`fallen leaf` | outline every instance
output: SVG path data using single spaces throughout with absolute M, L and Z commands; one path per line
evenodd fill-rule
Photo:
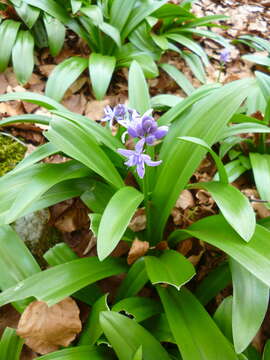
M 110 102 L 108 99 L 104 99 L 106 100 L 98 101 L 94 100 L 87 103 L 85 111 L 85 116 L 91 119 L 92 120 L 100 120 L 104 115 L 104 107 L 110 104 Z
M 69 297 L 50 307 L 43 301 L 34 301 L 27 307 L 21 316 L 16 333 L 25 340 L 26 345 L 35 351 L 41 354 L 46 354 L 50 352 L 58 350 L 60 346 L 67 347 L 75 338 L 82 328 L 81 321 L 79 317 L 79 309 L 76 303 L 72 298 Z
M 192 193 L 188 190 L 186 189 L 182 191 L 176 203 L 176 207 L 180 208 L 184 210 L 188 208 L 191 208 L 195 206 L 195 204 L 194 199 Z
M 83 114 L 85 110 L 86 104 L 87 102 L 85 96 L 82 94 L 75 94 L 77 95 L 73 95 L 63 101 L 63 105 L 69 109 L 71 111 L 79 114 Z
M 144 230 L 146 227 L 146 217 L 145 210 L 146 209 L 142 208 L 136 211 L 129 224 L 129 227 L 132 231 L 137 232 Z
M 146 254 L 149 248 L 149 243 L 146 241 L 141 241 L 137 239 L 135 239 L 132 243 L 132 245 L 130 249 L 128 255 L 127 262 L 130 266 L 132 264 L 138 259 Z

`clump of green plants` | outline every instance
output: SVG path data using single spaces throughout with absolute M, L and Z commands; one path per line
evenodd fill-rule
M 0 176 L 2 176 L 6 173 L 12 170 L 23 158 L 26 151 L 26 146 L 19 142 L 15 139 L 11 137 L 4 135 L 0 134 Z
M 169 50 L 176 52 L 184 59 L 195 75 L 203 83 L 205 82 L 204 65 L 210 64 L 207 55 L 198 43 L 192 37 L 197 36 L 209 38 L 226 47 L 229 42 L 217 34 L 201 28 L 215 26 L 214 21 L 225 20 L 225 16 L 210 16 L 198 18 L 190 12 L 192 1 L 184 1 L 179 4 L 172 4 L 165 0 L 153 0 L 149 1 L 141 0 L 63 1 L 57 2 L 53 0 L 42 1 L 22 0 L 11 0 L 10 4 L 22 22 L 17 19 L 9 19 L 3 20 L 0 26 L 0 43 L 2 50 L 0 56 L 0 71 L 5 71 L 11 56 L 15 73 L 20 83 L 25 84 L 31 75 L 34 65 L 34 45 L 40 48 L 48 46 L 53 57 L 58 54 L 64 43 L 67 28 L 75 32 L 80 38 L 84 39 L 89 47 L 90 57 L 74 56 L 60 63 L 54 70 L 50 77 L 46 87 L 46 95 L 60 101 L 68 87 L 77 79 L 82 72 L 88 68 L 94 94 L 97 99 L 102 99 L 107 90 L 114 72 L 123 67 L 129 67 L 132 61 L 136 60 L 141 66 L 145 75 L 149 78 L 156 77 L 159 72 L 157 64 L 163 53 Z M 21 58 L 26 59 L 22 65 Z
M 250 345 L 262 323 L 268 307 L 270 279 L 269 231 L 267 221 L 257 224 L 254 211 L 249 200 L 240 190 L 233 186 L 230 170 L 223 162 L 224 155 L 242 138 L 237 135 L 252 132 L 269 134 L 270 77 L 258 72 L 256 78 L 240 80 L 224 85 L 214 84 L 201 87 L 157 117 L 142 69 L 138 62 L 132 61 L 129 72 L 129 103 L 106 108 L 101 124 L 67 110 L 59 103 L 48 97 L 27 92 L 6 94 L 0 97 L 0 101 L 21 100 L 37 103 L 50 110 L 52 117 L 29 115 L 3 120 L 2 126 L 19 121 L 40 122 L 50 126 L 44 134 L 48 141 L 19 163 L 17 167 L 0 179 L 0 261 L 2 272 L 0 280 L 0 306 L 11 303 L 22 312 L 34 297 L 52 306 L 70 295 L 91 306 L 90 314 L 77 342 L 69 348 L 38 357 L 43 360 L 67 358 L 93 359 L 148 360 L 184 359 L 189 360 L 219 359 L 224 360 L 251 359 L 254 352 L 258 359 L 267 360 L 268 344 L 262 356 Z M 53 247 L 43 255 L 50 268 L 41 271 L 35 259 L 9 224 L 24 215 L 76 196 L 80 197 L 89 209 L 91 228 L 97 239 L 97 256 L 79 258 L 63 243 Z M 170 232 L 167 226 L 171 211 L 183 189 L 203 189 L 210 193 L 219 208 L 219 214 L 203 218 L 184 229 L 180 227 Z M 196 274 L 196 268 L 176 249 L 180 242 L 192 236 L 223 251 L 227 258 L 192 291 L 188 284 Z M 263 201 L 269 201 L 267 144 L 264 154 L 256 146 L 247 155 L 253 165 L 255 180 Z M 109 256 L 122 239 L 132 247 L 135 239 L 148 245 L 144 255 L 128 266 L 124 257 Z M 189 182 L 192 176 L 207 153 L 212 157 L 217 169 L 216 179 L 206 182 Z M 22 342 L 14 332 L 7 329 L 0 343 L 0 354 L 10 358 L 15 348 L 19 355 Z M 122 273 L 126 274 L 113 299 L 108 300 L 98 286 L 98 281 Z M 210 315 L 204 306 L 231 282 L 233 287 L 233 295 L 225 298 L 215 313 Z M 143 207 L 146 213 L 146 229 L 134 233 L 128 226 L 137 209 Z M 258 124 L 250 114 L 250 98 L 254 94 L 263 98 L 259 108 L 266 120 Z M 39 163 L 42 159 L 56 153 L 64 154 L 72 160 L 59 164 Z M 138 295 L 145 286 L 153 294 L 149 297 Z M 132 176 L 132 186 L 124 182 Z

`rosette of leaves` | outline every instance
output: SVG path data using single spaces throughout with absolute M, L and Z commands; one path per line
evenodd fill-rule
M 23 92 L 0 96 L 0 101 L 20 99 L 37 103 L 51 111 L 52 117 L 29 115 L 6 119 L 0 125 L 21 121 L 46 123 L 50 127 L 45 134 L 48 141 L 23 160 L 15 169 L 0 179 L 0 262 L 2 274 L 0 281 L 0 306 L 11 302 L 20 311 L 24 310 L 33 297 L 52 305 L 70 295 L 92 306 L 91 311 L 77 345 L 42 356 L 42 360 L 63 359 L 111 359 L 130 360 L 175 359 L 194 360 L 216 359 L 225 360 L 250 359 L 249 354 L 255 351 L 250 345 L 262 322 L 268 306 L 270 279 L 269 231 L 267 227 L 256 223 L 255 214 L 247 198 L 235 187 L 230 184 L 229 175 L 220 155 L 211 149 L 213 145 L 246 131 L 269 132 L 269 128 L 265 123 L 258 127 L 248 120 L 238 124 L 233 117 L 244 109 L 249 97 L 254 91 L 261 92 L 265 102 L 262 110 L 266 114 L 270 96 L 269 77 L 257 73 L 257 78 L 240 80 L 224 85 L 202 87 L 164 113 L 158 120 L 159 127 L 168 126 L 169 130 L 163 140 L 147 150 L 151 159 L 162 161 L 158 166 L 148 167 L 137 176 L 133 160 L 127 164 L 118 149 L 123 147 L 121 130 L 113 137 L 109 126 L 104 127 L 82 116 L 69 112 L 60 104 L 45 96 Z M 8 225 L 25 214 L 79 195 L 91 212 L 92 229 L 97 235 L 97 256 L 79 259 L 65 244 L 59 244 L 49 250 L 44 256 L 51 268 L 41 271 L 35 260 L 16 233 Z M 209 191 L 221 213 L 197 221 L 187 228 L 174 231 L 167 237 L 169 249 L 157 248 L 157 244 L 164 239 L 164 231 L 171 211 L 181 191 L 186 188 Z M 194 237 L 221 249 L 229 259 L 207 276 L 193 294 L 184 286 L 195 275 L 195 269 L 184 256 L 175 250 L 180 242 L 189 237 Z M 142 70 L 138 63 L 132 62 L 129 74 L 129 107 L 142 115 L 150 108 L 152 102 Z M 131 243 L 135 237 L 150 244 L 149 252 L 128 268 L 121 258 L 113 258 L 109 255 L 121 240 Z M 212 156 L 218 170 L 219 178 L 209 182 L 189 183 L 191 177 L 207 152 Z M 126 277 L 119 286 L 115 299 L 108 302 L 106 294 L 102 294 L 96 282 L 101 279 L 127 272 Z M 226 298 L 212 318 L 204 306 L 232 281 L 234 296 Z M 142 206 L 146 208 L 147 221 L 146 230 L 134 234 L 128 227 L 132 215 Z M 22 342 L 8 329 L 0 344 L 0 355 L 19 351 Z M 38 163 L 42 159 L 56 153 L 64 154 L 72 160 L 59 164 Z M 137 295 L 145 285 L 156 291 L 151 298 Z M 124 181 L 132 171 L 135 187 L 125 185 Z M 260 169 L 260 155 L 251 159 Z M 269 344 L 265 350 L 264 360 L 269 352 Z
M 46 94 L 58 101 L 62 99 L 66 90 L 86 68 L 88 68 L 94 94 L 98 100 L 104 97 L 114 72 L 121 67 L 129 67 L 132 61 L 136 60 L 141 66 L 147 78 L 152 78 L 158 75 L 157 62 L 165 51 L 169 50 L 176 51 L 184 59 L 195 75 L 203 84 L 206 80 L 203 66 L 208 64 L 207 56 L 194 37 L 207 37 L 225 46 L 229 45 L 222 37 L 208 30 L 201 30 L 202 26 L 215 26 L 213 21 L 227 19 L 223 16 L 210 16 L 198 18 L 190 12 L 191 1 L 184 1 L 179 4 L 171 4 L 166 0 L 108 0 L 96 1 L 74 0 L 69 1 L 41 0 L 13 0 L 9 2 L 15 11 L 15 19 L 9 19 L 3 20 L 0 26 L 0 42 L 2 50 L 0 57 L 0 71 L 4 71 L 11 57 L 16 75 L 22 84 L 28 80 L 32 72 L 34 64 L 34 46 L 41 47 L 49 46 L 52 56 L 57 55 L 62 48 L 65 37 L 66 28 L 71 29 L 84 39 L 88 45 L 91 53 L 89 59 L 76 56 L 66 60 L 58 65 L 50 76 L 46 89 Z

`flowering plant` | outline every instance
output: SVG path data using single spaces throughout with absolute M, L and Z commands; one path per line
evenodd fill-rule
M 90 315 L 77 346 L 47 355 L 39 359 L 83 358 L 106 359 L 111 356 L 123 360 L 215 359 L 228 360 L 245 359 L 244 352 L 251 342 L 262 322 L 267 309 L 270 281 L 269 229 L 256 224 L 255 214 L 248 200 L 241 191 L 230 184 L 231 174 L 211 146 L 218 143 L 223 153 L 229 147 L 231 138 L 241 133 L 257 132 L 270 133 L 266 123 L 258 124 L 247 109 L 246 115 L 239 114 L 239 109 L 250 106 L 249 94 L 258 94 L 266 99 L 259 105 L 268 117 L 270 112 L 266 104 L 270 95 L 264 84 L 270 84 L 269 76 L 257 73 L 257 78 L 236 81 L 222 87 L 216 84 L 198 89 L 157 118 L 152 115 L 152 103 L 142 69 L 137 62 L 132 62 L 129 74 L 129 104 L 105 108 L 105 115 L 100 124 L 66 110 L 62 105 L 47 97 L 26 92 L 2 95 L 0 101 L 21 99 L 41 104 L 52 113 L 52 117 L 23 115 L 1 121 L 2 126 L 21 121 L 38 122 L 49 125 L 44 134 L 48 141 L 28 156 L 13 170 L 0 179 L 0 265 L 4 275 L 0 280 L 0 306 L 11 302 L 22 312 L 33 297 L 52 305 L 70 295 L 92 306 Z M 27 214 L 78 195 L 90 210 L 91 228 L 97 240 L 97 256 L 77 259 L 76 255 L 63 243 L 52 248 L 43 256 L 51 267 L 43 271 L 9 224 Z M 184 286 L 197 274 L 194 265 L 176 249 L 187 237 L 194 237 L 220 249 L 228 255 L 229 263 L 225 262 L 202 282 L 194 294 Z M 185 189 L 202 189 L 210 193 L 220 210 L 219 215 L 205 217 L 185 229 L 181 227 L 171 230 L 168 220 L 179 195 Z M 190 179 L 208 151 L 216 165 L 217 173 L 213 181 L 196 183 Z M 126 272 L 126 277 L 121 283 L 109 309 L 106 295 L 102 295 L 96 284 L 99 280 Z M 204 307 L 218 292 L 230 282 L 232 277 L 234 292 L 219 308 L 213 320 Z M 121 240 L 130 245 L 130 255 L 140 243 L 144 250 L 127 266 L 122 259 L 110 256 Z M 266 197 L 261 175 L 262 163 L 268 162 L 269 158 L 257 153 L 249 155 L 261 194 Z M 131 220 L 138 208 L 146 211 L 146 228 L 135 232 L 129 228 Z M 38 163 L 43 159 L 58 153 L 64 154 L 70 160 L 57 164 Z M 151 298 L 136 295 L 146 286 L 151 289 Z M 233 332 L 229 337 L 223 327 L 231 321 Z M 257 313 L 252 312 L 254 302 L 261 309 Z M 112 345 L 112 351 L 105 346 L 105 354 L 101 342 Z M 122 310 L 133 316 L 133 320 L 122 314 Z M 119 127 L 115 135 L 110 129 L 115 126 Z M 107 340 L 99 340 L 103 332 Z M 246 301 L 246 293 L 250 294 L 250 301 Z M 227 304 L 231 310 L 228 317 Z

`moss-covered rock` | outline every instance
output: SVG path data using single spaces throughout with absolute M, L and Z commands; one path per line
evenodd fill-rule
M 28 149 L 17 141 L 8 136 L 2 135 L 0 133 L 0 176 L 4 175 L 6 173 L 14 168 L 18 162 L 20 162 L 24 157 L 25 152 Z

